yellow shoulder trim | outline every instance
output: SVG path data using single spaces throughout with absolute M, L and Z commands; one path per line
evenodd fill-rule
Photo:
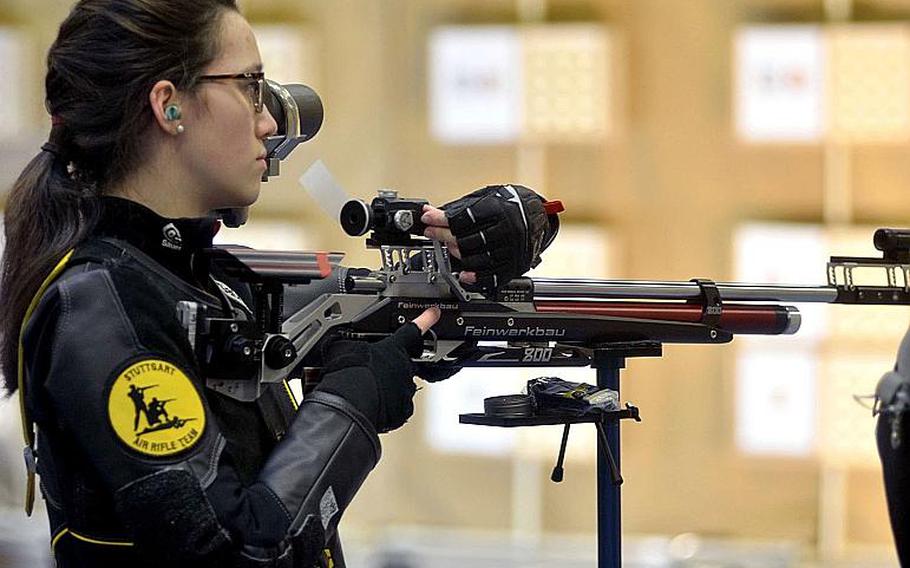
M 327 548 L 323 550 L 324 558 L 325 559 L 327 568 L 334 568 L 335 564 L 333 559 L 332 554 L 330 549 Z
M 60 539 L 66 534 L 68 534 L 69 530 L 65 528 L 53 536 L 51 543 L 51 550 L 55 550 L 57 544 Z
M 285 389 L 295 411 L 298 410 L 298 403 L 291 389 L 287 380 L 284 380 L 283 382 Z
M 64 528 L 53 537 L 51 544 L 52 551 L 53 549 L 54 551 L 59 541 L 63 536 L 68 534 L 75 539 L 85 542 L 98 545 L 124 547 L 130 547 L 134 546 L 134 543 L 125 541 L 118 541 L 104 540 L 93 538 L 71 531 L 67 528 Z
M 33 460 L 35 436 L 32 422 L 28 418 L 25 405 L 24 354 L 24 334 L 30 319 L 47 289 L 64 270 L 74 251 L 70 250 L 57 264 L 50 274 L 46 277 L 33 297 L 25 313 L 20 329 L 18 341 L 17 364 L 17 373 L 18 389 L 23 436 L 26 446 L 25 450 L 27 460 Z M 31 516 L 35 495 L 35 474 L 33 464 L 28 464 L 25 509 L 27 515 Z
M 47 289 L 64 270 L 74 251 L 72 249 L 62 258 L 43 282 L 33 297 L 27 309 L 20 327 L 18 346 L 18 353 L 17 374 L 22 424 L 26 443 L 31 446 L 34 442 L 30 424 L 27 419 L 25 410 L 24 383 L 24 347 L 23 343 L 25 331 L 33 313 Z
M 123 541 L 115 541 L 95 539 L 70 531 L 69 534 L 78 540 L 93 544 L 109 546 L 126 547 L 131 547 L 135 546 L 133 542 Z

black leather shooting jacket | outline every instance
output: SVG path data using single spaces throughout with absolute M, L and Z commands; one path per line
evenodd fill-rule
M 166 219 L 131 201 L 103 197 L 103 215 L 95 233 L 76 249 L 66 271 L 45 291 L 24 335 L 26 411 L 37 426 L 38 473 L 49 516 L 54 553 L 59 567 L 142 566 L 205 566 L 344 567 L 336 529 L 341 515 L 381 454 L 375 427 L 345 399 L 316 389 L 297 405 L 286 384 L 272 385 L 256 402 L 241 402 L 208 388 L 176 309 L 180 300 L 205 304 L 210 314 L 252 318 L 249 290 L 212 273 L 200 251 L 211 246 L 215 222 L 208 219 Z M 291 303 L 302 304 L 324 292 L 335 291 L 335 278 L 296 291 Z

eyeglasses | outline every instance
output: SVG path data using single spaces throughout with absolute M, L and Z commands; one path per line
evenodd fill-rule
M 262 72 L 249 72 L 249 73 L 205 75 L 198 78 L 199 81 L 238 80 L 245 80 L 249 81 L 248 90 L 249 95 L 256 113 L 261 113 L 264 105 L 263 100 L 263 95 L 265 87 L 265 74 Z

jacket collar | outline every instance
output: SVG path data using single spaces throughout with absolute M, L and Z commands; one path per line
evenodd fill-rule
M 212 241 L 221 224 L 215 217 L 189 218 L 169 218 L 161 216 L 142 204 L 127 199 L 106 196 L 101 198 L 101 215 L 94 232 L 96 236 L 120 239 L 137 247 L 180 277 L 197 286 L 202 285 L 208 280 L 208 265 L 198 253 L 203 249 L 212 247 Z

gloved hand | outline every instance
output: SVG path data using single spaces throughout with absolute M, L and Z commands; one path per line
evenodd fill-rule
M 330 343 L 325 349 L 323 355 L 324 362 L 323 376 L 317 389 L 337 395 L 345 399 L 359 410 L 369 419 L 380 433 L 388 432 L 402 426 L 414 412 L 413 399 L 416 388 L 413 379 L 415 372 L 411 359 L 420 356 L 422 349 L 422 336 L 440 317 L 439 308 L 430 308 L 416 319 L 400 328 L 392 335 L 376 343 L 360 341 L 341 340 Z
M 415 374 L 424 381 L 432 383 L 442 381 L 450 378 L 460 371 L 462 367 L 446 367 L 423 363 L 418 363 L 415 367 Z
M 529 188 L 519 185 L 493 185 L 477 190 L 460 199 L 443 206 L 444 220 L 435 208 L 427 207 L 421 220 L 428 225 L 424 236 L 445 242 L 454 258 L 453 268 L 462 270 L 461 281 L 467 284 L 474 284 L 484 293 L 493 292 L 500 286 L 528 271 L 540 262 L 540 253 L 554 240 L 559 225 L 556 212 L 561 211 L 561 204 L 552 212 L 547 211 L 544 199 Z

